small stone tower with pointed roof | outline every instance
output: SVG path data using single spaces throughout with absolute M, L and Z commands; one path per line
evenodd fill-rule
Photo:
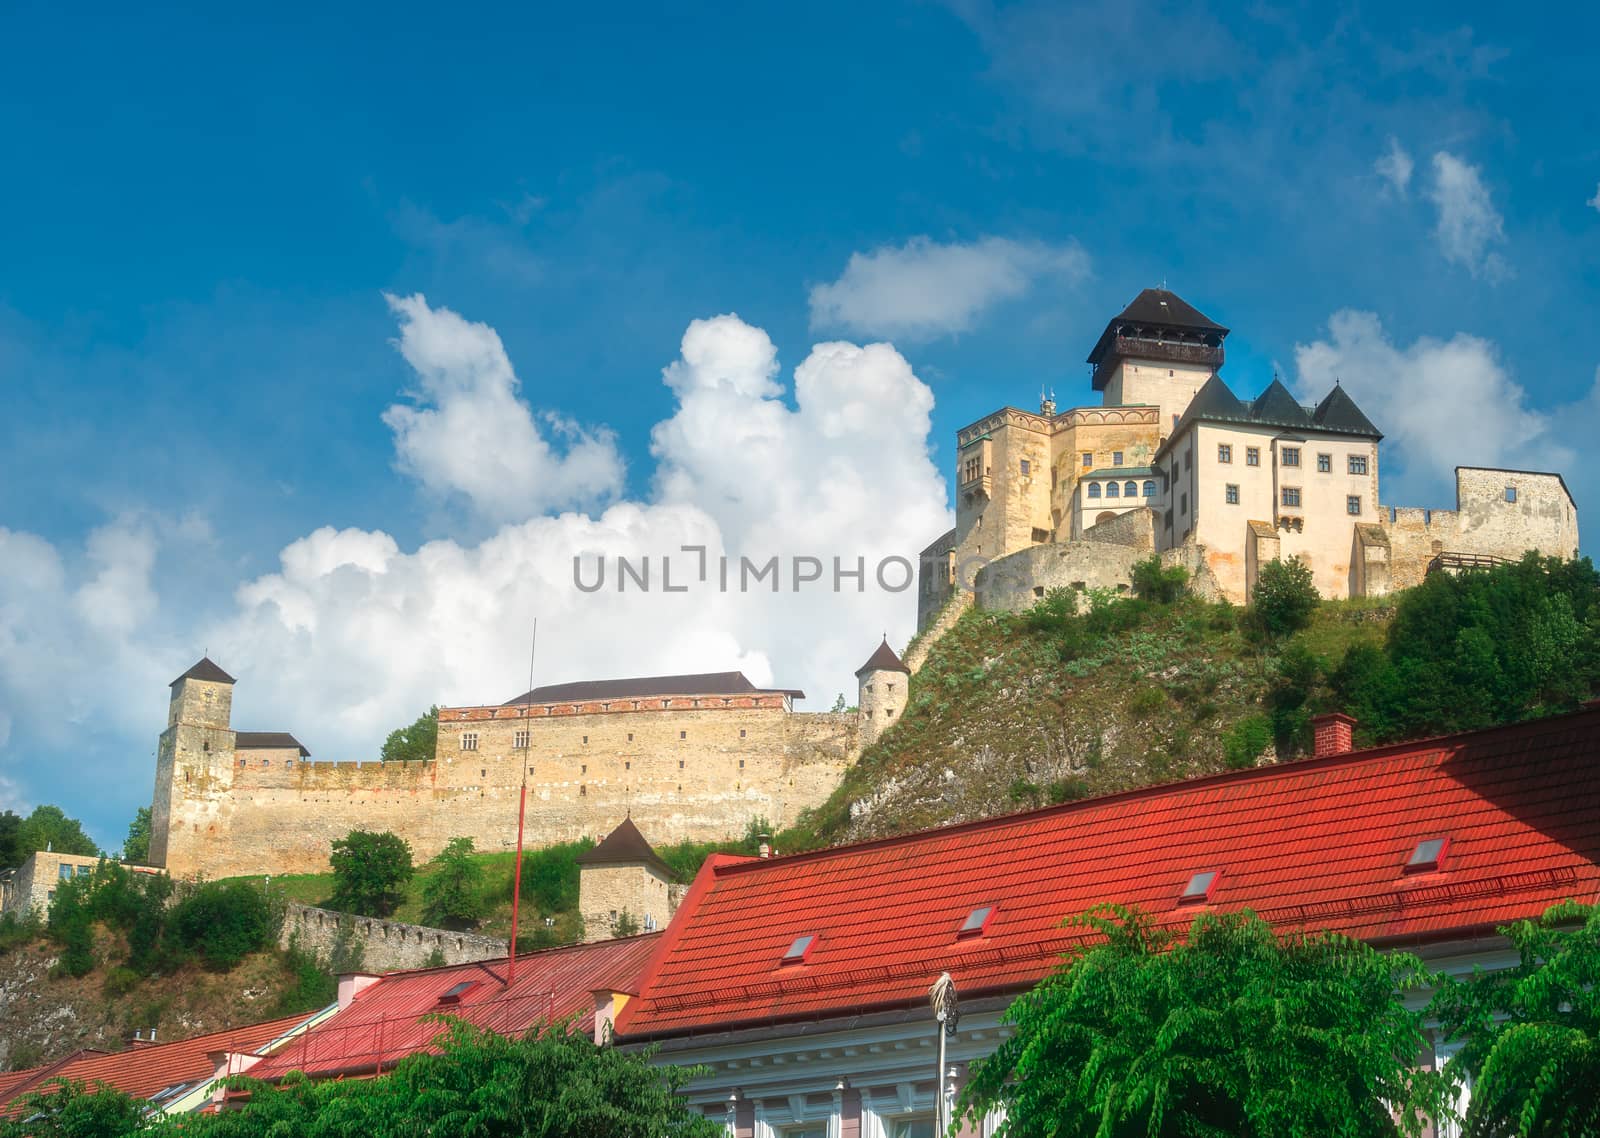
M 149 864 L 166 867 L 176 877 L 192 872 L 196 863 L 194 848 L 208 838 L 204 820 L 209 802 L 211 815 L 232 784 L 235 735 L 231 728 L 231 703 L 235 679 L 208 657 L 204 657 L 172 682 L 167 727 L 160 737 L 152 810 Z
M 872 744 L 904 710 L 911 671 L 889 646 L 886 638 L 856 673 L 858 680 L 859 741 L 863 748 Z
M 670 869 L 628 816 L 597 845 L 577 857 L 580 873 L 579 909 L 583 920 L 585 942 L 616 937 L 618 922 L 625 913 L 632 918 L 641 934 L 663 928 L 671 918 L 673 903 Z

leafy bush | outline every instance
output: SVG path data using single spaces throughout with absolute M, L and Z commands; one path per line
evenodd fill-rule
M 455 837 L 428 865 L 430 874 L 423 886 L 422 923 L 439 927 L 462 928 L 472 925 L 482 917 L 485 907 L 482 891 L 483 869 L 474 856 L 474 843 L 470 837 Z
M 522 896 L 524 904 L 532 906 L 542 913 L 549 914 L 576 909 L 578 904 L 579 872 L 576 858 L 595 844 L 588 838 L 576 842 L 564 843 L 524 853 L 522 868 Z M 508 878 L 504 884 L 504 899 L 509 900 L 513 882 Z
M 1172 604 L 1186 593 L 1189 573 L 1181 566 L 1164 566 L 1158 554 L 1137 563 L 1132 568 L 1131 579 L 1134 590 L 1139 596 L 1149 601 L 1162 604 Z
M 43 926 L 36 914 L 31 911 L 21 916 L 15 913 L 7 913 L 0 917 L 0 956 L 33 942 L 43 933 Z
M 277 927 L 273 907 L 263 891 L 244 881 L 202 883 L 174 905 L 167 921 L 167 932 L 176 946 L 200 959 L 207 968 L 216 971 L 230 971 L 249 953 L 269 949 L 277 940 Z
M 293 933 L 279 963 L 287 981 L 279 996 L 276 1013 L 281 1016 L 293 1015 L 325 1007 L 337 998 L 337 978 L 314 953 L 302 948 L 298 933 Z
M 330 860 L 335 882 L 331 906 L 341 911 L 366 916 L 389 916 L 403 899 L 401 888 L 413 875 L 412 853 L 408 843 L 393 833 L 353 830 L 344 838 L 333 842 Z
M 1275 559 L 1260 566 L 1251 601 L 1253 618 L 1258 630 L 1268 638 L 1279 639 L 1307 627 L 1320 599 L 1310 569 L 1296 557 L 1286 561 Z
M 1256 714 L 1237 721 L 1223 734 L 1224 761 L 1230 769 L 1242 769 L 1255 766 L 1257 761 L 1273 738 L 1272 723 L 1266 715 Z
M 1139 718 L 1146 718 L 1164 708 L 1168 698 L 1160 688 L 1153 686 L 1143 686 L 1128 701 L 1128 712 Z

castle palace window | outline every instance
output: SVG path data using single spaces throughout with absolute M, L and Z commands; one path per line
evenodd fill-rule
M 1286 446 L 1281 449 L 1280 456 L 1281 465 L 1285 467 L 1300 467 L 1300 448 Z
M 1101 497 L 1101 487 L 1099 483 L 1095 482 L 1091 482 L 1087 484 L 1087 497 L 1097 499 Z
M 1505 501 L 1508 503 L 1515 503 L 1517 500 L 1517 488 L 1514 486 L 1507 486 L 1505 489 Z
M 1113 456 L 1112 465 L 1118 467 L 1123 466 L 1124 457 L 1124 453 L 1120 451 L 1114 451 Z
M 969 483 L 977 480 L 981 473 L 981 456 L 966 460 L 963 466 L 962 479 L 963 483 Z
M 464 751 L 476 751 L 478 748 L 479 737 L 477 732 L 465 732 L 460 737 L 460 749 Z
M 1354 475 L 1366 475 L 1368 471 L 1368 460 L 1366 455 L 1349 455 L 1347 461 L 1348 473 Z
M 1318 453 L 1317 458 L 1317 470 L 1324 473 L 1331 472 L 1331 454 Z
M 1031 472 L 1031 466 L 1030 461 L 1026 459 L 1022 459 L 1020 462 L 1020 474 L 1023 476 L 1029 476 Z
M 1081 457 L 1081 466 L 1087 469 L 1093 466 L 1093 452 L 1082 452 Z
M 1133 481 L 1128 481 L 1124 486 L 1124 497 L 1133 498 L 1138 496 L 1138 484 Z
M 1228 504 L 1238 504 L 1240 499 L 1239 494 L 1239 486 L 1236 484 L 1225 484 L 1225 502 Z
M 1281 493 L 1281 504 L 1285 507 L 1293 507 L 1298 508 L 1301 504 L 1301 497 L 1300 488 L 1296 487 L 1283 487 Z
M 1360 496 L 1353 496 L 1347 496 L 1347 513 L 1353 516 L 1361 514 L 1361 500 Z
M 1246 466 L 1260 466 L 1260 452 L 1258 447 L 1246 447 Z
M 1146 480 L 1143 484 L 1143 496 L 1148 498 L 1156 495 L 1156 485 L 1154 480 Z
M 1120 496 L 1120 488 L 1117 482 L 1113 481 L 1106 484 L 1105 489 L 1105 497 L 1110 498 L 1116 498 Z
M 530 741 L 530 732 L 528 728 L 517 729 L 514 735 L 514 749 L 528 749 Z
M 1218 444 L 1218 462 L 1224 464 L 1231 464 L 1232 460 L 1232 446 L 1228 444 Z

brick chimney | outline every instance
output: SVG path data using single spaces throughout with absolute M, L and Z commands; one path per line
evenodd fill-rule
M 1319 758 L 1344 754 L 1353 750 L 1353 730 L 1357 721 L 1346 714 L 1336 712 L 1315 716 L 1311 720 L 1314 736 L 1314 756 Z

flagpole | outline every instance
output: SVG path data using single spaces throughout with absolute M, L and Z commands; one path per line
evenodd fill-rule
M 507 987 L 514 983 L 516 966 L 516 950 L 518 935 L 520 892 L 520 883 L 522 871 L 525 814 L 527 786 L 527 758 L 531 757 L 531 728 L 528 712 L 531 708 L 532 688 L 537 635 L 537 616 L 534 621 L 530 658 L 528 695 L 525 699 L 524 729 L 528 731 L 529 746 L 527 755 L 519 758 L 521 780 L 514 874 L 513 899 L 509 948 Z

